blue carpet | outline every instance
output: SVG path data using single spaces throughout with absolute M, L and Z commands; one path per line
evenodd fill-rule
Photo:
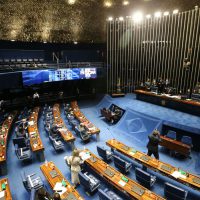
M 116 138 L 118 140 L 143 152 L 146 152 L 147 133 L 155 127 L 159 127 L 160 123 L 159 119 L 172 121 L 170 122 L 181 123 L 175 115 L 180 112 L 167 110 L 167 112 L 173 112 L 172 118 L 168 119 L 158 115 L 157 111 L 150 107 L 155 105 L 142 102 L 135 100 L 133 95 L 128 95 L 124 98 L 119 98 L 113 99 L 107 96 L 95 107 L 90 101 L 78 102 L 79 105 L 82 111 L 90 121 L 94 123 L 101 130 L 100 137 L 100 141 L 96 143 L 96 136 L 92 136 L 91 141 L 86 144 L 82 143 L 81 139 L 77 138 L 75 143 L 76 147 L 83 149 L 84 147 L 89 149 L 97 155 L 96 145 L 105 145 L 105 141 L 112 138 Z M 36 173 L 41 176 L 48 190 L 52 192 L 42 173 L 39 168 L 41 164 L 35 157 L 32 162 L 33 163 L 22 164 L 17 158 L 14 151 L 14 147 L 12 143 L 12 138 L 14 138 L 14 131 L 12 131 L 10 141 L 8 145 L 8 160 L 7 164 L 8 168 L 8 176 L 13 198 L 15 200 L 29 200 L 30 194 L 25 190 L 21 180 L 20 172 L 25 171 L 27 174 Z M 70 182 L 70 172 L 64 161 L 63 156 L 71 154 L 71 148 L 66 144 L 65 151 L 58 153 L 55 152 L 44 129 L 42 116 L 39 119 L 39 129 L 42 141 L 45 148 L 45 157 L 47 161 L 53 161 Z M 125 109 L 128 107 L 132 108 L 122 118 L 130 120 L 134 116 L 137 126 L 132 122 L 130 122 L 131 128 L 127 125 L 127 133 L 123 128 L 123 119 L 120 120 L 115 126 L 111 126 L 99 117 L 99 108 L 108 106 L 112 103 L 114 103 Z M 192 159 L 181 160 L 174 158 L 172 158 L 161 149 L 160 159 L 173 165 L 189 171 L 196 174 L 200 173 L 199 155 L 192 151 Z M 157 174 L 158 180 L 152 189 L 156 193 L 163 196 L 163 186 L 165 181 L 168 181 L 188 190 L 189 190 L 188 200 L 200 199 L 200 193 L 169 179 Z M 98 194 L 89 197 L 80 185 L 77 189 L 82 196 L 87 200 L 91 199 L 98 200 Z M 154 115 L 153 118 L 146 116 L 144 121 L 138 123 L 138 119 L 142 113 L 149 115 L 150 111 L 154 111 Z M 139 164 L 135 163 L 131 171 L 128 175 L 130 178 L 135 179 L 134 171 L 134 167 Z M 62 116 L 65 121 L 68 128 L 70 128 L 62 110 Z M 166 108 L 159 107 L 159 113 L 161 113 L 163 109 L 166 113 Z M 192 117 L 190 126 L 195 126 L 195 119 L 193 123 Z M 102 181 L 101 188 L 107 187 L 103 181 Z M 145 143 L 137 142 L 144 139 Z M 195 117 L 199 123 L 200 119 L 194 116 Z M 143 134 L 135 134 L 140 131 Z M 140 111 L 140 113 L 134 112 L 136 111 Z M 113 166 L 113 162 L 109 164 Z M 132 138 L 133 134 L 135 138 Z

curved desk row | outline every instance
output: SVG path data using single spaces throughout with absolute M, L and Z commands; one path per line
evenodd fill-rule
M 10 190 L 9 183 L 7 178 L 4 178 L 0 180 L 0 193 L 2 197 L 4 197 L 5 200 L 12 200 L 11 191 Z
M 193 189 L 200 190 L 200 177 L 192 174 L 181 169 L 176 167 L 171 166 L 171 165 L 158 160 L 147 155 L 131 147 L 129 147 L 118 141 L 114 139 L 110 139 L 106 143 L 111 149 L 116 150 L 121 153 L 130 158 L 142 164 L 142 165 L 162 174 L 179 182 L 188 186 L 192 187 Z
M 76 101 L 72 101 L 74 102 L 71 102 L 71 106 L 73 110 L 74 115 L 79 122 L 82 123 L 88 132 L 88 133 L 92 135 L 96 134 L 97 140 L 98 142 L 99 140 L 100 129 L 98 128 L 88 120 L 85 116 L 80 110 Z
M 93 154 L 88 150 L 86 150 L 80 153 L 82 158 L 88 166 L 105 179 L 116 188 L 124 193 L 128 194 L 131 200 L 132 199 L 136 199 L 143 200 L 141 199 L 148 200 L 164 200 L 164 198 L 156 194 L 142 186 L 136 182 L 125 176 L 115 169 Z
M 9 133 L 12 127 L 13 122 L 17 114 L 17 111 L 14 111 L 10 113 L 7 117 L 3 123 L 1 128 L 0 131 L 0 171 L 1 175 L 3 175 L 7 174 L 6 158 L 7 150 L 7 145 Z
M 33 153 L 36 153 L 40 161 L 44 161 L 44 147 L 42 143 L 38 129 L 38 117 L 40 109 L 39 107 L 35 107 L 31 113 L 29 117 L 28 124 L 28 133 L 29 135 L 31 148 Z
M 54 125 L 56 125 L 62 127 L 58 129 L 59 132 L 64 141 L 71 144 L 72 148 L 74 148 L 74 144 L 75 138 L 72 133 L 72 132 L 68 130 L 62 118 L 61 119 L 60 106 L 59 104 L 54 104 L 53 109 Z
M 69 199 L 83 200 L 83 199 L 79 194 L 74 188 L 74 187 L 70 185 L 70 184 L 63 175 L 60 171 L 55 165 L 53 162 L 48 162 L 40 166 L 40 168 L 43 173 L 45 177 L 49 183 L 52 189 L 54 190 L 58 189 L 61 190 L 61 199 L 62 199 L 71 200 Z

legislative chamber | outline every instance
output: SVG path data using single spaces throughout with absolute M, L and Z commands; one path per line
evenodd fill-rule
M 139 1 L 123 0 L 108 0 L 98 1 L 93 0 L 35 1 L 31 0 L 21 1 L 11 1 L 5 0 L 0 3 L 0 200 L 188 200 L 200 200 L 200 52 L 200 3 L 194 0 L 186 1 L 178 0 L 174 1 L 150 0 Z

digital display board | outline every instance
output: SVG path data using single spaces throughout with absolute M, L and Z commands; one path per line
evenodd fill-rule
M 23 84 L 25 86 L 29 86 L 46 82 L 51 82 L 69 80 L 90 79 L 94 79 L 97 78 L 97 72 L 96 68 L 68 68 L 66 69 L 61 69 L 53 70 L 55 69 L 43 70 L 32 70 L 24 71 L 22 72 Z

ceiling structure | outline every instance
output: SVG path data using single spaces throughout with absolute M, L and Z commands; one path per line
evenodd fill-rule
M 50 42 L 60 42 L 65 43 L 72 42 L 101 43 L 106 41 L 106 19 L 110 16 L 115 17 L 132 15 L 135 11 L 139 10 L 146 14 L 153 13 L 157 11 L 164 11 L 168 10 L 172 12 L 176 8 L 182 11 L 193 9 L 195 5 L 200 5 L 200 0 L 0 0 L 0 40 L 7 40 L 29 41 Z

